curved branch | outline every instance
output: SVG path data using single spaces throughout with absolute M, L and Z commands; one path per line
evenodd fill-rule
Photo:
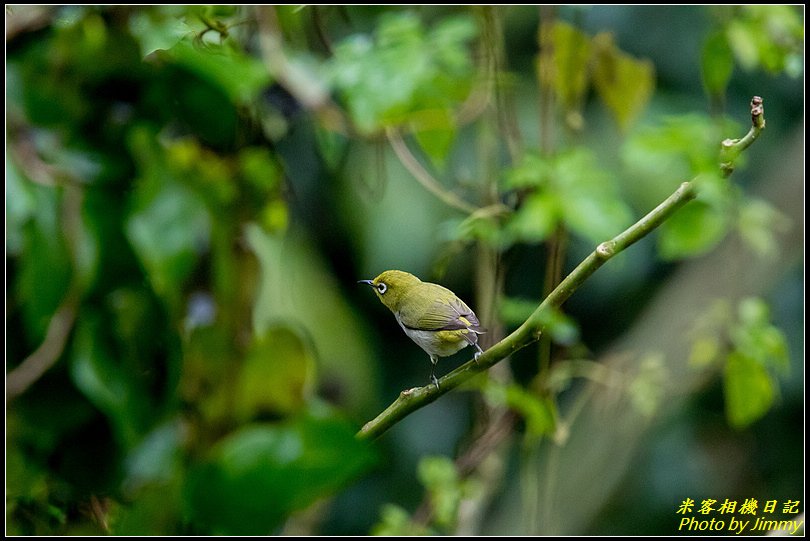
M 421 164 L 411 152 L 398 132 L 392 128 L 386 128 L 386 135 L 394 151 L 401 162 L 423 187 L 447 205 L 469 214 L 474 213 L 478 208 L 466 202 L 453 193 L 446 190 L 430 174 Z
M 352 128 L 344 114 L 333 102 L 326 87 L 300 67 L 289 60 L 284 50 L 281 31 L 275 7 L 271 5 L 255 6 L 255 16 L 259 31 L 259 47 L 262 59 L 269 72 L 281 86 L 295 98 L 303 107 L 317 115 L 324 124 L 333 130 L 342 133 L 350 132 Z
M 80 297 L 76 288 L 71 288 L 66 297 L 51 319 L 44 339 L 40 346 L 9 373 L 6 379 L 6 403 L 10 402 L 23 393 L 57 362 L 64 349 L 76 318 Z
M 740 139 L 726 139 L 721 144 L 721 171 L 726 177 L 733 172 L 735 159 L 754 142 L 765 127 L 764 109 L 763 100 L 760 96 L 754 96 L 750 102 L 752 126 L 744 137 Z
M 555 288 L 518 329 L 483 353 L 478 359 L 469 361 L 440 379 L 438 386 L 432 385 L 402 391 L 397 399 L 374 419 L 365 424 L 357 434 L 358 439 L 375 439 L 400 420 L 412 412 L 423 407 L 519 350 L 539 339 L 543 331 L 546 311 L 558 308 L 578 289 L 580 285 L 611 258 L 650 233 L 664 222 L 679 209 L 698 195 L 694 181 L 683 182 L 676 191 L 649 213 L 627 229 L 612 239 L 600 244 Z M 765 126 L 761 97 L 752 99 L 752 129 L 746 137 L 734 143 L 740 147 L 740 152 L 749 146 Z M 733 169 L 733 162 L 724 162 L 721 166 L 725 172 L 727 164 Z

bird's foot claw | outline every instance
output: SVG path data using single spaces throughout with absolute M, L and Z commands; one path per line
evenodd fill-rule
M 436 375 L 431 375 L 431 383 L 433 383 L 436 387 L 437 390 L 441 389 L 440 388 L 438 380 L 435 376 Z

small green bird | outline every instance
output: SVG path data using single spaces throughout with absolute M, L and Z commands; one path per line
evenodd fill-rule
M 475 313 L 451 291 L 442 286 L 422 281 L 412 274 L 397 270 L 387 270 L 372 280 L 362 280 L 358 282 L 367 284 L 372 287 L 382 303 L 392 311 L 404 332 L 430 356 L 431 366 L 430 380 L 439 388 L 438 381 L 434 373 L 439 357 L 449 356 L 470 345 L 476 346 L 475 360 L 484 352 L 478 344 L 478 335 L 484 332 Z

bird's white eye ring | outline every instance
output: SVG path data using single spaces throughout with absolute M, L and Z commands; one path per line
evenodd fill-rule
M 385 283 L 381 282 L 376 287 L 380 294 L 384 294 L 387 290 L 388 287 L 387 286 Z

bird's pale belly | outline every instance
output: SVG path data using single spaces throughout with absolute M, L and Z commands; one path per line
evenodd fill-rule
M 429 331 L 410 329 L 403 326 L 404 332 L 425 351 L 430 355 L 435 355 L 443 357 L 452 355 L 467 346 L 472 344 L 463 336 L 471 331 L 464 330 Z

